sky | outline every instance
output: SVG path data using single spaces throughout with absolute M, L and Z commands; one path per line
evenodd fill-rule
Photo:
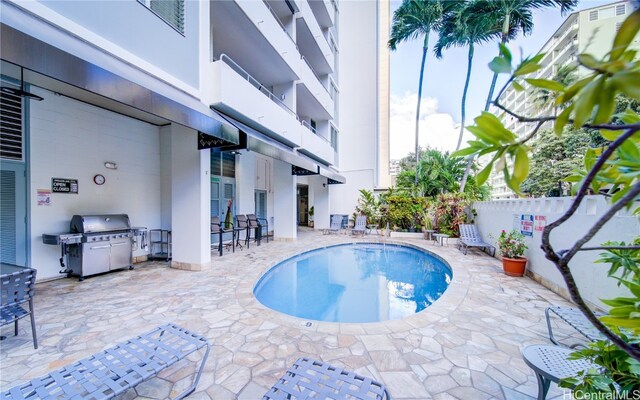
M 450 151 L 455 149 L 459 132 L 461 109 L 461 99 L 466 71 L 468 47 L 446 50 L 441 60 L 436 59 L 431 47 L 427 56 L 421 106 L 420 145 Z M 391 159 L 399 159 L 414 151 L 415 145 L 415 121 L 420 64 L 422 53 L 422 38 L 416 40 L 399 44 L 396 51 L 391 51 L 390 146 Z M 466 117 L 465 126 L 472 124 L 473 118 L 481 113 L 484 107 L 492 76 L 487 64 L 497 55 L 498 49 L 497 41 L 476 47 L 474 57 L 471 79 L 467 97 Z M 520 48 L 524 57 L 537 53 L 569 14 L 562 16 L 559 9 L 545 9 L 534 12 L 534 29 L 531 35 L 511 41 L 509 45 L 515 60 L 520 59 Z M 614 0 L 581 0 L 574 11 L 614 2 Z M 496 92 L 500 89 L 506 80 L 507 75 L 501 75 L 505 78 L 497 81 Z M 391 0 L 392 14 L 402 2 Z M 432 33 L 428 41 L 432 44 L 437 41 L 437 35 Z M 463 140 L 463 146 L 472 136 L 467 133 Z

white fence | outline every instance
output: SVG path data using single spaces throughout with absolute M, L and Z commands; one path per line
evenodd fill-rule
M 569 197 L 554 198 L 497 200 L 488 202 L 478 202 L 474 204 L 477 214 L 476 223 L 485 240 L 495 245 L 501 231 L 515 229 L 526 232 L 526 241 L 528 249 L 525 255 L 529 260 L 527 271 L 532 277 L 559 294 L 567 297 L 566 285 L 554 264 L 547 260 L 541 248 L 542 227 L 558 219 L 570 206 L 573 198 Z M 581 294 L 587 301 L 600 308 L 606 308 L 600 300 L 627 294 L 626 290 L 617 286 L 615 280 L 607 277 L 609 264 L 594 263 L 601 251 L 581 251 L 571 261 L 570 266 Z M 550 240 L 556 251 L 569 248 L 592 227 L 595 222 L 610 208 L 606 198 L 602 196 L 587 196 L 576 213 L 561 226 L 553 231 Z M 631 216 L 631 211 L 623 210 L 616 214 L 586 246 L 597 246 L 607 241 L 622 241 L 629 243 L 640 234 L 640 224 L 637 217 Z

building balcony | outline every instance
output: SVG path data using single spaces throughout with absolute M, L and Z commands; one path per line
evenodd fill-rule
M 293 147 L 301 146 L 303 129 L 296 114 L 291 110 L 254 78 L 223 54 L 221 60 L 211 63 L 212 85 L 212 107 L 252 127 L 281 142 Z
M 333 116 L 334 106 L 334 102 L 326 86 L 322 82 L 320 78 L 311 67 L 306 59 L 302 57 L 299 72 L 300 80 L 297 85 L 304 85 L 307 93 L 314 97 L 308 100 L 313 102 L 316 110 L 309 115 L 317 119 L 331 119 Z
M 334 149 L 331 146 L 330 142 L 325 138 L 313 132 L 310 126 L 303 125 L 302 126 L 302 143 L 301 148 L 297 150 L 323 163 L 333 165 L 335 157 Z
M 300 9 L 299 17 L 296 20 L 296 41 L 301 55 L 305 56 L 316 72 L 321 75 L 329 74 L 334 71 L 335 60 L 335 56 L 311 8 L 307 2 L 297 2 Z
M 335 15 L 335 11 L 333 6 L 329 0 L 310 0 L 309 4 L 321 28 L 327 28 L 335 25 L 334 19 Z

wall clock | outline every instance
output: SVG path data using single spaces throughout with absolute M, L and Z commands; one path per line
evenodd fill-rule
M 94 183 L 98 185 L 102 185 L 104 184 L 106 180 L 104 176 L 100 174 L 96 174 L 93 178 Z

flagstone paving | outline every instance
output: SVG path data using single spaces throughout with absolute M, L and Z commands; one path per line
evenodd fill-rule
M 138 263 L 133 271 L 121 271 L 89 278 L 82 282 L 70 278 L 38 283 L 35 304 L 39 349 L 33 350 L 28 323 L 22 323 L 19 336 L 13 337 L 11 325 L 1 331 L 9 337 L 0 343 L 0 389 L 6 389 L 114 345 L 167 322 L 172 322 L 206 336 L 213 347 L 201 380 L 191 399 L 259 399 L 299 356 L 308 356 L 370 376 L 385 383 L 394 399 L 530 399 L 538 395 L 534 374 L 522 361 L 520 351 L 526 345 L 548 343 L 543 310 L 550 305 L 569 305 L 564 299 L 528 278 L 515 278 L 502 275 L 500 262 L 482 253 L 470 251 L 466 257 L 451 244 L 443 247 L 421 240 L 405 240 L 401 242 L 425 248 L 447 260 L 453 269 L 453 281 L 443 296 L 425 311 L 402 320 L 362 324 L 326 323 L 293 318 L 265 308 L 252 295 L 253 286 L 264 272 L 279 261 L 306 250 L 349 241 L 382 241 L 377 235 L 357 239 L 344 235 L 324 235 L 301 229 L 296 243 L 274 241 L 220 256 L 213 254 L 211 269 L 195 272 L 172 269 L 165 262 Z M 180 363 L 124 395 L 125 399 L 141 398 L 162 399 L 174 395 L 190 384 L 198 357 Z M 548 398 L 563 398 L 564 393 L 553 385 Z M 562 325 L 557 327 L 559 337 L 571 335 L 571 331 Z

